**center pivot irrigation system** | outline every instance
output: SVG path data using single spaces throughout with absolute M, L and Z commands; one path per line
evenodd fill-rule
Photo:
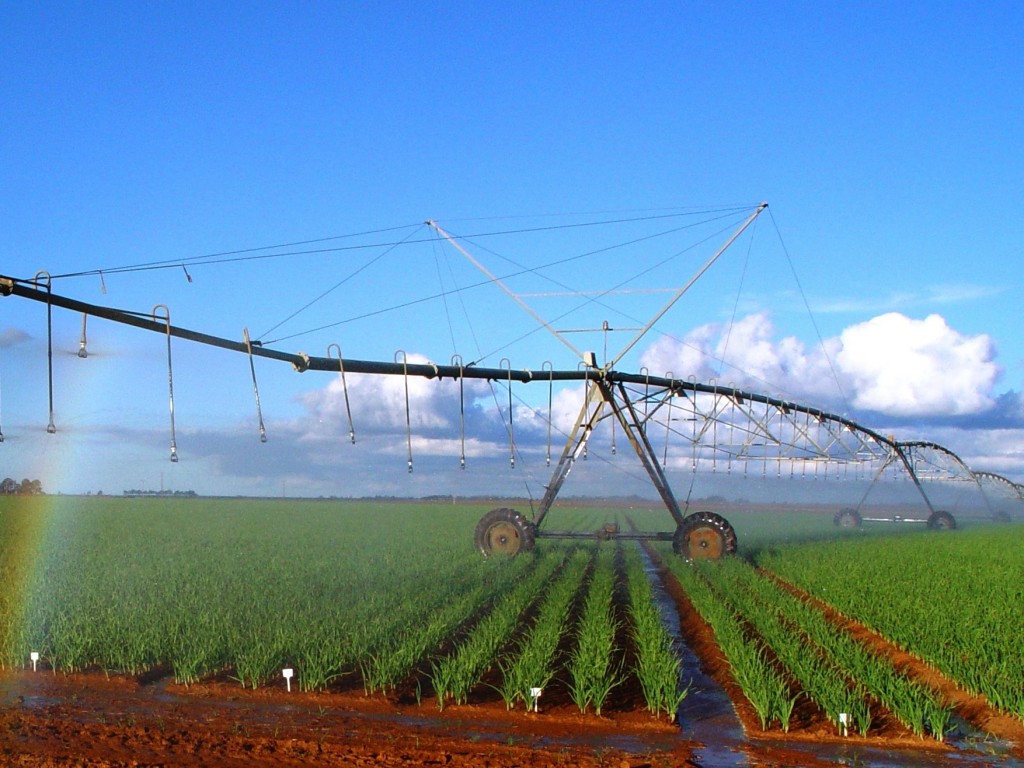
M 148 315 L 90 304 L 53 293 L 48 273 L 40 272 L 30 281 L 0 275 L 0 295 L 26 298 L 47 304 L 50 399 L 49 432 L 54 432 L 51 315 L 53 307 L 83 313 L 83 337 L 79 355 L 85 357 L 84 322 L 88 315 L 167 335 L 171 425 L 171 461 L 178 461 L 175 439 L 171 340 L 172 336 L 249 355 L 250 364 L 255 356 L 290 363 L 296 371 L 323 371 L 344 374 L 369 374 L 456 380 L 461 384 L 469 378 L 508 384 L 510 395 L 512 384 L 547 383 L 549 388 L 549 436 L 551 391 L 554 382 L 584 382 L 585 392 L 582 405 L 554 466 L 542 500 L 530 516 L 506 506 L 486 513 L 475 528 L 474 543 L 484 555 L 532 550 L 538 538 L 614 538 L 672 541 L 674 550 L 687 559 L 718 558 L 737 550 L 737 535 L 726 517 L 711 511 L 689 511 L 689 502 L 681 506 L 667 479 L 669 440 L 681 441 L 689 450 L 683 461 L 695 473 L 699 468 L 730 473 L 758 472 L 764 477 L 838 477 L 863 481 L 867 488 L 858 504 L 836 512 L 835 525 L 854 528 L 866 520 L 919 522 L 937 530 L 957 527 L 953 514 L 938 507 L 925 485 L 934 480 L 953 481 L 979 491 L 984 513 L 994 520 L 1011 516 L 1000 500 L 1024 501 L 1024 488 L 997 474 L 973 471 L 950 450 L 929 441 L 900 442 L 833 413 L 763 394 L 690 379 L 618 371 L 615 367 L 768 206 L 763 202 L 617 354 L 600 365 L 594 352 L 578 349 L 435 222 L 426 222 L 569 349 L 582 363 L 574 370 L 557 370 L 547 364 L 539 371 L 467 366 L 455 355 L 452 365 L 410 363 L 405 357 L 390 362 L 344 359 L 334 344 L 325 357 L 279 351 L 250 340 L 247 331 L 240 342 L 171 325 L 168 307 L 159 304 Z M 596 532 L 546 529 L 543 525 L 576 461 L 587 456 L 588 443 L 601 422 L 610 422 L 614 442 L 616 428 L 625 436 L 672 519 L 672 530 L 655 532 L 624 531 L 612 524 Z M 889 474 L 910 481 L 924 505 L 922 514 L 872 514 L 865 503 L 876 481 Z M 261 440 L 266 440 L 254 368 L 253 377 Z M 345 396 L 351 433 L 352 420 L 346 387 Z

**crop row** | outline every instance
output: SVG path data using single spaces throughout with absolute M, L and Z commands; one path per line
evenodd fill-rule
M 622 659 L 617 652 L 616 636 L 618 627 L 613 605 L 615 584 L 615 550 L 605 545 L 599 551 L 575 635 L 575 646 L 567 666 L 570 679 L 570 692 L 574 702 L 583 713 L 592 705 L 598 715 L 611 690 L 622 681 Z
M 762 728 L 766 730 L 778 721 L 783 731 L 788 731 L 797 696 L 792 693 L 786 677 L 769 659 L 763 642 L 749 631 L 742 616 L 735 608 L 694 568 L 669 562 L 670 568 L 681 583 L 695 609 L 711 628 L 733 676 L 757 714 Z
M 557 653 L 560 641 L 568 626 L 569 613 L 590 564 L 591 554 L 583 551 L 576 551 L 558 580 L 548 585 L 534 624 L 522 639 L 513 653 L 499 664 L 502 679 L 497 688 L 507 708 L 511 709 L 518 702 L 523 702 L 528 710 L 537 705 L 537 691 L 542 691 L 552 679 L 556 671 Z
M 439 708 L 443 709 L 450 699 L 457 704 L 465 703 L 472 689 L 480 683 L 483 676 L 495 663 L 499 652 L 516 630 L 523 616 L 554 572 L 563 562 L 563 551 L 551 551 L 541 558 L 527 576 L 511 591 L 495 603 L 487 614 L 458 645 L 455 652 L 432 661 L 430 678 Z
M 655 602 L 653 590 L 638 549 L 632 546 L 624 550 L 624 561 L 626 574 L 630 617 L 632 624 L 632 638 L 636 657 L 635 672 L 643 692 L 647 709 L 657 717 L 664 711 L 670 721 L 675 719 L 677 710 L 689 691 L 689 684 L 681 680 L 681 659 L 673 637 L 666 628 L 661 612 Z
M 838 676 L 847 689 L 880 703 L 919 737 L 929 733 L 938 740 L 943 740 L 952 711 L 935 692 L 896 670 L 888 660 L 879 656 L 827 620 L 819 609 L 789 593 L 770 580 L 759 576 L 747 563 L 737 560 L 723 564 L 717 583 L 753 614 L 759 617 L 758 625 L 767 629 L 771 636 L 787 646 L 787 658 L 796 657 L 796 665 L 808 666 L 821 660 L 826 668 L 825 676 Z M 865 733 L 871 721 L 860 699 L 852 701 L 845 701 L 859 728 Z M 832 707 L 845 706 L 842 696 L 832 702 Z M 825 698 L 826 712 L 831 711 Z
M 865 735 L 873 723 L 872 702 L 882 705 L 916 735 L 930 734 L 941 741 L 947 731 L 952 711 L 932 690 L 908 678 L 883 659 L 828 621 L 818 608 L 790 594 L 737 558 L 718 563 L 702 563 L 688 577 L 688 586 L 701 592 L 698 610 L 707 611 L 707 600 L 723 605 L 726 612 L 734 615 L 733 642 L 749 646 L 733 653 L 744 661 L 735 672 L 761 719 L 762 727 L 776 718 L 785 730 L 794 699 L 784 691 L 777 673 L 783 668 L 799 685 L 799 691 L 810 698 L 839 729 L 853 728 Z
M 856 539 L 781 547 L 760 557 L 760 564 L 790 582 L 815 595 L 932 664 L 969 691 L 982 695 L 995 705 L 1024 720 L 1024 638 L 1019 629 L 1024 623 L 1024 528 L 1002 525 L 964 530 L 954 537 L 926 534 L 888 538 L 883 549 L 876 541 Z

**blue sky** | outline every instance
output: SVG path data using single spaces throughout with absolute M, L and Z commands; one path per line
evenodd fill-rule
M 542 333 L 511 343 L 536 325 L 495 287 L 486 285 L 381 314 L 370 313 L 480 281 L 480 274 L 421 224 L 427 218 L 462 234 L 769 204 L 751 237 L 732 249 L 621 366 L 720 379 L 828 407 L 898 436 L 941 441 L 974 465 L 1024 482 L 1024 343 L 1020 331 L 1024 162 L 1020 144 L 1024 10 L 1014 3 L 849 4 L 589 4 L 257 3 L 239 7 L 213 4 L 9 3 L 0 8 L 0 166 L 0 275 L 91 273 L 54 281 L 54 290 L 87 301 L 144 312 L 166 303 L 176 324 L 238 339 L 243 328 L 285 350 L 322 354 L 334 342 L 351 358 L 393 360 L 397 351 L 446 363 L 454 353 L 521 368 L 576 367 L 565 349 Z M 47 435 L 45 306 L 0 298 L 0 475 L 39 478 L 51 493 L 167 487 L 217 493 L 312 495 L 535 492 L 547 481 L 544 465 L 508 470 L 498 391 L 474 390 L 471 472 L 452 471 L 455 390 L 414 390 L 418 469 L 406 473 L 402 379 L 351 381 L 359 441 L 350 446 L 337 378 L 256 361 L 268 443 L 257 440 L 252 385 L 245 357 L 175 342 L 173 352 L 178 464 L 168 462 L 167 350 L 155 335 L 90 320 L 88 361 L 76 358 L 82 318 L 59 312 L 54 320 L 56 435 Z M 681 253 L 700 238 L 690 231 L 650 249 L 635 247 L 567 263 L 550 277 L 579 290 L 605 290 L 676 254 L 631 287 L 678 287 L 695 268 Z M 655 223 L 476 239 L 476 254 L 500 274 L 514 263 L 537 266 L 658 230 Z M 266 252 L 262 255 L 360 244 L 373 247 L 216 264 L 195 257 L 400 227 L 383 234 Z M 625 318 L 649 317 L 665 294 L 631 296 Z M 521 388 L 515 408 L 546 408 L 547 390 Z M 114 274 L 115 267 L 166 261 L 188 267 Z M 558 299 L 536 299 L 538 311 L 558 315 Z M 714 358 L 728 347 L 728 371 Z M 566 414 L 578 392 L 565 390 Z

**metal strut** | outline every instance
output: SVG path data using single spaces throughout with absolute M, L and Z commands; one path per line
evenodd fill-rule
M 670 486 L 662 464 L 658 460 L 656 451 L 648 438 L 644 425 L 623 383 L 612 384 L 604 378 L 592 379 L 584 402 L 532 522 L 539 528 L 553 504 L 575 461 L 582 453 L 596 425 L 601 421 L 605 407 L 610 408 L 611 414 L 620 425 L 665 505 L 677 525 L 683 522 L 684 516 Z M 594 392 L 600 399 L 591 412 L 590 401 L 595 398 Z

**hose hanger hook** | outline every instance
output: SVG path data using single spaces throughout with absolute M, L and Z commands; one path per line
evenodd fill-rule
M 454 354 L 451 359 L 451 366 L 458 366 L 459 372 L 459 402 L 460 424 L 460 469 L 465 470 L 466 466 L 465 443 L 465 418 L 464 395 L 464 380 L 463 373 L 464 367 L 463 358 L 458 354 Z
M 641 366 L 640 372 L 645 378 L 645 391 L 643 403 L 644 403 L 644 417 L 645 427 L 647 422 L 650 388 L 650 374 L 647 366 Z
M 51 299 L 52 293 L 51 276 L 47 271 L 41 270 L 33 277 L 33 282 L 38 286 L 41 277 L 45 277 L 45 286 L 47 293 L 47 345 L 49 421 L 46 429 L 47 433 L 54 434 L 56 430 L 54 419 L 53 392 L 53 366 L 52 343 L 52 304 Z
M 502 358 L 499 364 L 500 369 L 507 369 L 508 375 L 507 381 L 509 421 L 508 427 L 509 439 L 509 448 L 510 468 L 515 469 L 515 453 L 514 430 L 512 393 L 512 374 L 511 361 L 507 358 Z
M 400 356 L 403 367 L 403 373 L 405 396 L 405 408 L 407 447 L 408 458 L 407 461 L 408 472 L 413 473 L 413 462 L 411 442 L 411 425 L 409 395 L 408 370 L 408 361 L 406 353 L 401 349 L 395 352 L 394 361 L 399 363 Z
M 0 424 L 2 424 L 2 371 L 0 371 Z M 0 443 L 4 443 L 4 436 L 2 430 L 2 426 L 0 426 Z
M 552 416 L 553 388 L 553 364 L 549 361 L 545 361 L 542 365 L 542 371 L 548 372 L 549 376 L 548 408 L 547 423 L 546 466 L 550 467 L 551 459 Z
M 591 429 L 590 401 L 591 393 L 591 387 L 589 374 L 592 366 L 585 362 L 577 363 L 577 370 L 584 370 L 585 392 L 585 409 L 587 426 L 584 435 L 582 457 L 583 461 L 588 459 L 588 448 Z
M 258 420 L 260 441 L 263 443 L 267 442 L 267 437 L 263 418 L 257 381 L 255 371 L 251 340 L 247 327 L 243 327 L 243 332 L 244 340 L 247 350 L 254 391 Z
M 331 356 L 331 349 L 336 350 L 339 364 L 339 372 L 342 385 L 347 417 L 349 426 L 349 435 L 351 443 L 355 444 L 355 434 L 351 411 L 346 378 L 340 345 L 335 343 L 328 346 L 327 351 L 327 355 L 330 360 Z
M 672 428 L 672 413 L 673 401 L 675 393 L 674 379 L 674 375 L 672 371 L 667 371 L 664 377 L 670 381 L 670 387 L 667 393 L 667 401 L 666 424 L 665 442 L 662 462 L 664 467 L 668 466 L 667 456 Z
M 163 304 L 158 304 L 153 307 L 152 317 L 154 321 L 163 320 L 165 324 L 167 344 L 168 376 L 169 390 L 169 405 L 171 438 L 170 449 L 170 461 L 176 463 L 178 459 L 175 430 L 174 407 L 173 378 L 171 348 L 171 328 L 169 308 Z M 163 316 L 158 316 L 158 310 L 163 310 Z

